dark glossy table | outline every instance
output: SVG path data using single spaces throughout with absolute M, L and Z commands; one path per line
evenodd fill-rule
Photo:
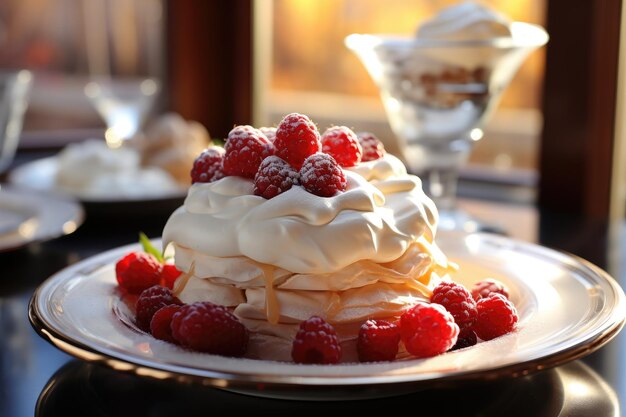
M 110 214 L 100 212 L 95 216 L 88 216 L 85 224 L 73 234 L 45 243 L 34 244 L 16 251 L 0 254 L 0 416 L 96 416 L 161 416 L 174 415 L 187 416 L 219 414 L 264 410 L 277 414 L 323 414 L 326 410 L 353 413 L 368 409 L 428 410 L 442 416 L 620 416 L 619 403 L 626 400 L 626 354 L 623 350 L 624 336 L 620 336 L 597 352 L 582 360 L 529 376 L 486 383 L 441 387 L 403 396 L 376 400 L 314 403 L 262 399 L 235 394 L 201 386 L 154 380 L 118 372 L 96 365 L 78 361 L 54 348 L 36 334 L 27 320 L 27 305 L 34 288 L 49 276 L 68 265 L 95 254 L 124 244 L 136 242 L 138 231 L 143 231 L 151 237 L 158 237 L 168 216 L 167 212 L 126 213 L 112 208 Z M 626 282 L 626 273 L 622 266 L 625 250 L 624 227 L 621 223 L 610 227 L 604 222 L 578 218 L 557 213 L 539 213 L 536 224 L 538 228 L 536 235 L 542 244 L 574 253 L 587 259 L 606 269 L 621 282 Z M 506 206 L 480 203 L 484 212 L 495 209 L 501 216 Z M 512 223 L 520 212 L 520 207 L 511 207 Z

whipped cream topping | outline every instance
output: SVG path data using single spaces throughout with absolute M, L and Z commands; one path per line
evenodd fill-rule
M 189 182 L 189 172 L 195 159 L 211 142 L 210 135 L 204 126 L 195 121 L 188 121 L 184 119 L 178 113 L 166 113 L 153 121 L 144 132 L 140 133 L 133 138 L 131 142 L 138 150 L 142 156 L 142 163 L 147 166 L 157 167 L 167 172 L 181 184 L 186 186 Z
M 83 188 L 87 187 L 101 175 L 114 174 L 119 172 L 130 171 L 134 170 L 139 164 L 140 157 L 138 153 L 131 149 L 122 148 L 115 150 L 110 149 L 103 141 L 95 139 L 89 139 L 82 142 L 70 144 L 63 149 L 57 156 L 58 163 L 57 178 L 58 183 L 69 188 Z
M 140 155 L 136 150 L 129 148 L 110 149 L 103 140 L 89 139 L 85 141 L 68 145 L 57 155 L 57 170 L 55 180 L 56 186 L 61 190 L 80 197 L 97 198 L 111 198 L 148 196 L 178 191 L 179 187 L 170 175 L 158 168 L 142 168 L 140 164 Z
M 498 37 L 511 37 L 511 21 L 504 16 L 486 7 L 476 3 L 469 1 L 443 9 L 441 12 L 431 19 L 425 22 L 418 28 L 417 35 L 418 39 L 444 40 L 448 41 L 453 40 L 479 40 L 490 39 Z
M 220 258 L 244 256 L 256 261 L 295 273 L 310 274 L 323 274 L 337 271 L 361 260 L 383 263 L 398 259 L 420 236 L 432 243 L 437 219 L 437 212 L 433 202 L 422 191 L 420 178 L 407 174 L 403 164 L 395 157 L 388 155 L 381 159 L 361 164 L 350 171 L 345 171 L 348 184 L 346 191 L 329 198 L 318 197 L 297 186 L 269 200 L 252 194 L 253 180 L 231 176 L 212 183 L 194 184 L 190 189 L 184 205 L 174 212 L 164 228 L 163 237 L 165 245 L 175 242 L 179 246 L 207 255 Z

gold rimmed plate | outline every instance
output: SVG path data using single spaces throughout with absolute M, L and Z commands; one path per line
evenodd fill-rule
M 114 263 L 126 253 L 140 247 L 131 245 L 112 250 L 76 264 L 52 276 L 37 289 L 30 303 L 29 314 L 31 322 L 40 335 L 59 348 L 81 359 L 105 364 L 116 369 L 153 377 L 190 381 L 254 395 L 298 399 L 348 399 L 381 397 L 459 381 L 483 380 L 522 375 L 562 364 L 595 351 L 615 336 L 623 326 L 626 314 L 623 291 L 609 275 L 584 260 L 539 246 L 489 234 L 442 234 L 437 240 L 449 258 L 462 268 L 454 278 L 466 286 L 490 276 L 503 281 L 509 288 L 520 315 L 519 328 L 514 333 L 468 348 L 426 359 L 367 364 L 345 364 L 322 366 L 223 357 L 189 351 L 155 339 L 126 325 L 114 311 L 119 302 L 114 271 Z

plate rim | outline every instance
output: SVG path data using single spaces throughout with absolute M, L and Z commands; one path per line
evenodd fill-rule
M 475 233 L 467 236 L 481 236 L 510 244 L 520 245 L 534 253 L 538 251 L 553 257 L 566 258 L 570 265 L 581 267 L 606 282 L 615 295 L 615 304 L 613 310 L 608 314 L 604 323 L 578 343 L 555 352 L 527 360 L 505 365 L 490 366 L 477 370 L 460 370 L 447 373 L 428 373 L 380 376 L 375 373 L 364 375 L 345 377 L 340 375 L 310 376 L 272 375 L 257 373 L 228 372 L 177 364 L 161 364 L 144 360 L 133 360 L 127 357 L 120 358 L 89 346 L 62 333 L 44 319 L 38 307 L 39 300 L 44 289 L 65 275 L 73 276 L 69 273 L 78 270 L 83 263 L 101 258 L 105 258 L 113 252 L 126 250 L 138 244 L 131 244 L 117 247 L 85 259 L 58 272 L 47 279 L 36 289 L 30 300 L 28 310 L 29 321 L 36 332 L 47 341 L 59 349 L 80 359 L 103 364 L 118 370 L 161 379 L 172 379 L 189 382 L 194 382 L 221 388 L 248 388 L 261 384 L 292 387 L 343 387 L 404 385 L 408 384 L 416 386 L 471 380 L 490 380 L 506 377 L 515 377 L 529 374 L 560 365 L 593 353 L 614 338 L 621 330 L 626 322 L 626 299 L 622 288 L 609 274 L 589 261 L 572 254 L 531 243 L 489 234 Z
M 57 228 L 56 231 L 36 236 L 32 238 L 25 238 L 14 244 L 4 247 L 0 245 L 0 254 L 17 250 L 31 244 L 44 242 L 74 233 L 84 222 L 86 218 L 85 211 L 81 204 L 68 197 L 65 197 L 49 193 L 33 193 L 33 189 L 27 189 L 13 185 L 2 184 L 0 192 L 5 192 L 15 194 L 21 194 L 28 193 L 30 198 L 36 198 L 42 201 L 48 202 L 53 201 L 56 203 L 61 203 L 73 208 L 75 212 L 73 216 L 67 218 L 64 223 Z M 63 226 L 69 222 L 73 222 L 75 227 L 67 230 Z M 31 218 L 38 218 L 40 210 L 36 210 L 36 214 Z

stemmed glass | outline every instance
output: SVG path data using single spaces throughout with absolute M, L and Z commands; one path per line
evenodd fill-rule
M 123 1 L 85 0 L 83 4 L 85 24 L 88 29 L 85 34 L 86 52 L 90 78 L 84 89 L 85 94 L 106 124 L 105 140 L 109 148 L 119 148 L 125 140 L 132 138 L 139 131 L 144 120 L 150 111 L 161 90 L 160 76 L 161 68 L 161 41 L 163 26 L 163 5 L 161 0 L 148 1 L 136 0 Z
M 32 84 L 33 76 L 31 72 L 27 70 L 19 70 L 21 71 L 0 73 L 0 173 L 4 172 L 8 167 L 12 161 L 16 151 L 22 129 L 23 117 L 28 104 L 28 98 Z
M 456 208 L 456 195 L 459 167 L 466 162 L 474 142 L 483 137 L 482 127 L 495 108 L 502 94 L 521 65 L 530 53 L 549 41 L 544 28 L 526 23 L 516 22 L 511 25 L 512 36 L 482 40 L 431 40 L 383 35 L 351 34 L 345 40 L 345 45 L 357 55 L 378 87 L 388 119 L 409 170 L 420 175 L 427 180 L 427 191 L 436 203 L 440 213 L 440 229 L 474 231 L 483 228 L 482 223 Z
M 31 72 L 26 70 L 0 73 L 0 173 L 4 172 L 12 162 L 17 148 L 22 128 L 23 119 L 28 103 L 28 99 L 32 84 L 33 76 Z M 0 206 L 0 235 L 16 232 L 32 215 L 26 212 L 20 207 L 14 207 L 6 202 Z M 2 199 L 3 190 L 0 184 L 0 203 Z
M 139 130 L 144 119 L 151 109 L 160 89 L 160 84 L 158 80 L 152 78 L 140 79 L 115 79 L 102 77 L 89 82 L 84 89 L 85 94 L 90 100 L 95 109 L 106 123 L 105 139 L 110 148 L 116 148 L 122 145 L 123 141 L 132 138 Z

